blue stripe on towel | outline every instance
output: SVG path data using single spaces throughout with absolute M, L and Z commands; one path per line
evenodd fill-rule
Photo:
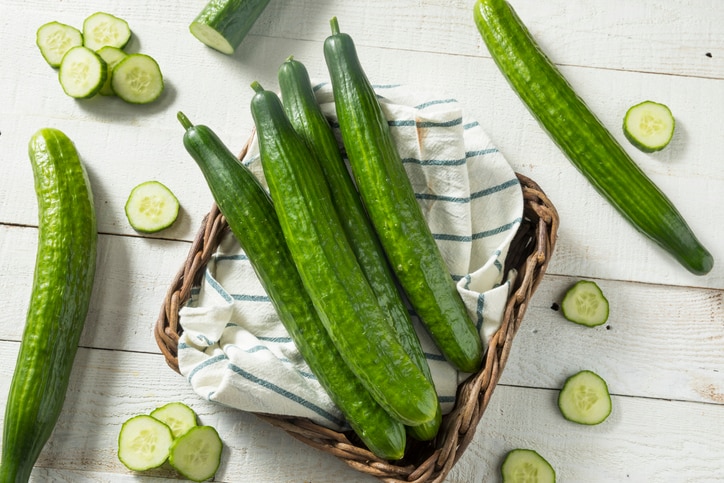
M 415 107 L 414 105 L 415 109 L 421 110 L 434 105 L 447 104 L 452 104 L 457 103 L 457 99 L 435 99 L 437 100 L 433 100 L 425 102 L 416 106 Z
M 242 294 L 232 294 L 232 298 L 236 301 L 247 302 L 270 302 L 268 295 L 264 295 Z
M 469 197 L 455 197 L 443 195 L 439 195 L 432 193 L 415 193 L 415 197 L 420 200 L 430 200 L 457 203 L 467 203 L 475 199 L 476 199 L 494 194 L 510 187 L 519 185 L 519 180 L 516 178 L 489 188 L 472 193 Z
M 510 223 L 505 224 L 499 227 L 481 232 L 475 233 L 470 236 L 465 236 L 450 234 L 433 233 L 433 237 L 437 240 L 445 241 L 468 242 L 496 235 L 511 229 L 522 221 L 520 217 Z
M 226 301 L 230 303 L 234 301 L 226 292 L 223 288 L 213 277 L 209 272 L 209 270 L 205 270 L 204 273 L 205 279 L 208 284 Z
M 403 158 L 402 161 L 403 164 L 416 164 L 422 166 L 457 166 L 462 165 L 466 163 L 466 158 L 454 159 L 442 160 L 444 159 L 433 159 L 423 160 L 416 158 L 411 157 L 407 158 Z
M 225 360 L 229 360 L 226 354 L 221 354 L 210 358 L 199 364 L 192 369 L 187 378 L 190 383 L 196 373 L 205 368 L 212 365 Z

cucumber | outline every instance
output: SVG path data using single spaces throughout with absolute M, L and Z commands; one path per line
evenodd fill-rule
M 543 458 L 538 452 L 530 449 L 524 449 L 518 448 L 508 452 L 501 466 L 502 483 L 555 483 L 556 479 L 556 475 L 555 471 L 548 461 Z
M 169 464 L 184 477 L 193 481 L 199 482 L 207 480 L 214 476 L 219 467 L 223 446 L 222 441 L 217 431 L 212 426 L 196 426 L 175 440 L 171 446 L 169 453 Z
M 603 324 L 608 320 L 609 310 L 609 303 L 600 288 L 595 282 L 586 280 L 581 280 L 568 289 L 561 303 L 561 309 L 563 314 L 566 319 L 572 322 L 590 327 L 598 326 Z
M 339 32 L 337 18 L 331 20 L 332 34 L 324 41 L 324 53 L 330 75 L 340 130 L 353 175 L 365 207 L 394 272 L 418 315 L 447 360 L 461 371 L 474 372 L 482 365 L 482 343 L 480 335 L 470 318 L 420 208 L 374 91 L 361 67 L 353 40 L 349 35 Z
M 89 180 L 73 143 L 64 133 L 56 129 L 46 128 L 34 133 L 29 143 L 29 155 L 33 172 L 38 205 L 38 247 L 32 287 L 25 326 L 7 399 L 4 421 L 0 481 L 27 481 L 37 458 L 52 432 L 62 409 L 71 372 L 89 306 L 95 275 L 97 236 L 95 209 Z
M 231 55 L 241 43 L 251 29 L 258 18 L 268 5 L 269 0 L 210 0 L 189 26 L 191 34 L 204 44 L 224 54 Z
M 171 190 L 158 181 L 150 180 L 139 184 L 132 189 L 125 205 L 125 214 L 131 226 L 137 231 L 143 233 L 155 233 L 170 227 L 177 219 L 180 206 L 178 200 Z
M 171 429 L 165 424 L 157 419 L 148 415 L 137 415 L 124 422 L 119 433 L 117 455 L 120 461 L 129 469 L 135 471 L 143 471 L 161 466 L 169 457 L 169 452 L 174 440 Z
M 343 229 L 368 282 L 387 314 L 387 318 L 405 350 L 433 385 L 429 367 L 406 306 L 398 289 L 396 282 L 378 238 L 368 218 L 340 151 L 336 138 L 316 99 L 306 67 L 300 62 L 290 57 L 279 68 L 278 77 L 284 108 L 291 123 L 317 157 L 329 187 L 338 216 L 343 222 Z M 430 440 L 437 434 L 441 421 L 441 410 L 438 403 L 437 414 L 432 421 L 408 429 L 410 435 L 420 440 Z
M 99 92 L 100 95 L 111 96 L 115 94 L 112 87 L 112 82 L 111 84 L 113 70 L 117 64 L 127 56 L 126 52 L 119 48 L 110 46 L 105 46 L 97 51 L 98 55 L 103 59 L 107 67 L 107 76 L 105 81 Z
M 183 403 L 179 402 L 171 402 L 153 410 L 150 415 L 167 425 L 171 429 L 173 437 L 176 438 L 184 434 L 197 425 L 197 418 L 196 414 L 190 407 Z
M 583 370 L 569 377 L 565 382 L 559 394 L 558 405 L 562 415 L 568 420 L 582 425 L 596 425 L 602 423 L 610 414 L 612 410 L 612 403 L 607 384 L 598 374 L 588 370 Z
M 635 147 L 644 152 L 651 153 L 661 150 L 667 146 L 673 137 L 675 128 L 675 119 L 667 105 L 651 101 L 644 101 L 629 108 L 624 116 L 623 131 L 626 137 Z
M 591 111 L 566 80 L 541 50 L 509 4 L 504 0 L 476 0 L 474 7 L 474 21 L 493 59 L 514 90 L 546 132 L 573 164 L 604 198 L 610 202 L 635 228 L 670 254 L 692 273 L 702 276 L 712 270 L 714 261 L 710 252 L 701 244 L 674 205 L 634 162 L 621 145 Z
M 36 43 L 42 55 L 49 65 L 54 68 L 58 68 L 65 53 L 71 48 L 83 45 L 83 38 L 81 32 L 74 27 L 56 21 L 52 21 L 44 24 L 38 28 L 36 35 Z
M 404 426 L 390 416 L 372 397 L 344 362 L 325 329 L 303 285 L 286 243 L 271 199 L 256 177 L 231 152 L 211 129 L 202 125 L 194 125 L 180 112 L 178 118 L 186 130 L 183 140 L 186 149 L 201 169 L 220 211 L 252 264 L 259 279 L 275 308 L 280 320 L 313 373 L 353 429 L 368 448 L 380 458 L 394 460 L 403 458 L 406 441 Z
M 162 73 L 156 60 L 147 54 L 134 53 L 128 55 L 115 65 L 112 72 L 111 87 L 114 93 L 124 101 L 134 104 L 145 104 L 150 103 L 158 99 L 164 90 L 164 82 Z
M 100 91 L 104 84 L 108 74 L 106 63 L 103 60 L 95 51 L 83 46 L 77 46 L 68 50 L 60 63 L 58 75 L 61 86 L 67 95 L 74 98 L 88 98 L 92 97 Z
M 121 18 L 105 12 L 96 12 L 85 19 L 82 27 L 83 41 L 85 46 L 92 50 L 96 51 L 106 46 L 111 46 L 119 48 L 125 47 L 131 36 L 131 31 L 127 22 Z
M 258 82 L 254 82 L 251 109 L 256 128 L 262 167 L 284 236 L 303 283 L 326 329 L 343 358 L 381 406 L 401 422 L 413 426 L 431 421 L 436 415 L 437 397 L 434 387 L 407 354 L 395 335 L 346 238 L 327 185 L 317 159 L 291 125 L 276 94 L 262 88 Z

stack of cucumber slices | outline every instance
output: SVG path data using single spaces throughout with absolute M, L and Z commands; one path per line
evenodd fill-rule
M 126 21 L 108 13 L 96 12 L 85 19 L 81 30 L 69 25 L 55 21 L 47 22 L 37 30 L 36 41 L 41 53 L 50 66 L 58 70 L 59 81 L 65 93 L 72 98 L 91 98 L 98 94 L 108 96 L 114 95 L 129 103 L 136 104 L 147 104 L 159 98 L 164 89 L 163 77 L 157 62 L 148 55 L 140 53 L 128 53 L 123 50 L 131 37 L 131 31 Z
M 193 481 L 206 481 L 214 476 L 219 467 L 223 444 L 216 430 L 211 426 L 197 425 L 197 414 L 186 404 L 179 402 L 171 402 L 154 410 L 149 414 L 142 414 L 134 416 L 124 422 L 121 428 L 118 439 L 118 458 L 129 469 L 135 471 L 144 471 L 159 467 L 167 462 L 182 476 Z

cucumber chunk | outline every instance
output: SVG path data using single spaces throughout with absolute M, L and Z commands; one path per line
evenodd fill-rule
M 84 45 L 89 48 L 96 51 L 105 46 L 111 46 L 119 48 L 123 48 L 128 42 L 131 36 L 131 31 L 127 22 L 113 15 L 103 12 L 96 12 L 88 17 L 84 20 L 82 29 Z
M 197 482 L 204 481 L 213 477 L 219 468 L 223 444 L 217 431 L 212 426 L 196 426 L 174 441 L 171 447 L 169 455 L 169 463 L 174 469 L 186 478 Z
M 146 181 L 133 188 L 127 200 L 125 207 L 125 213 L 130 224 L 136 231 L 144 233 L 155 233 L 171 226 L 177 218 L 179 209 L 179 202 L 173 193 L 164 185 L 157 181 Z
M 62 60 L 59 69 L 58 75 L 61 86 L 66 94 L 74 98 L 90 98 L 99 92 L 107 77 L 107 65 L 99 55 L 94 51 L 83 46 L 76 46 L 67 51 Z
M 268 4 L 270 0 L 209 0 L 203 9 L 190 25 L 189 29 L 193 36 L 206 45 L 224 54 L 231 55 L 244 39 Z
M 636 148 L 649 153 L 658 151 L 666 147 L 670 142 L 673 136 L 675 128 L 675 120 L 669 108 L 663 104 L 651 101 L 644 101 L 629 108 L 624 117 L 623 130 L 626 137 Z
M 608 320 L 609 310 L 609 303 L 600 288 L 594 281 L 582 280 L 572 286 L 566 293 L 561 304 L 561 309 L 563 314 L 566 319 L 572 322 L 590 327 L 598 326 L 603 324 Z
M 170 427 L 174 438 L 178 438 L 197 425 L 196 413 L 188 406 L 180 402 L 173 402 L 164 405 L 152 411 L 150 415 L 164 423 Z
M 113 68 L 111 82 L 111 88 L 118 97 L 129 103 L 136 104 L 144 104 L 152 102 L 160 96 L 164 89 L 163 77 L 157 62 L 151 57 L 145 54 L 135 53 L 128 55 Z
M 147 415 L 137 415 L 124 422 L 121 428 L 118 439 L 118 458 L 129 469 L 135 471 L 143 471 L 160 466 L 168 459 L 170 448 L 173 442 L 173 436 L 170 428 L 159 420 Z
M 115 94 L 112 88 L 111 82 L 113 70 L 117 64 L 128 55 L 120 48 L 109 46 L 105 46 L 97 51 L 98 55 L 106 62 L 108 74 L 104 83 L 99 92 L 100 95 L 110 96 Z
M 64 56 L 71 48 L 83 45 L 83 38 L 81 32 L 77 29 L 71 26 L 55 21 L 51 21 L 38 28 L 36 35 L 36 43 L 42 55 L 49 65 L 55 68 L 59 67 Z
M 555 483 L 556 479 L 555 471 L 548 461 L 543 458 L 540 454 L 533 450 L 519 448 L 511 451 L 507 454 L 501 467 L 502 479 L 503 483 Z
M 558 406 L 563 416 L 568 420 L 579 424 L 590 425 L 597 425 L 604 421 L 610 414 L 612 410 L 612 404 L 607 384 L 600 376 L 590 370 L 583 370 L 569 377 L 560 392 L 558 399 Z

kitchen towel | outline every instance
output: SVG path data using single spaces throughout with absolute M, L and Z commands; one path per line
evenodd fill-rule
M 515 173 L 478 123 L 466 115 L 459 101 L 397 85 L 376 85 L 375 89 L 419 203 L 453 278 L 485 346 L 500 324 L 515 272 L 504 273 L 503 267 L 510 243 L 522 220 L 523 202 L 521 187 Z M 179 313 L 179 321 L 184 330 L 178 344 L 179 368 L 197 394 L 209 400 L 246 411 L 307 418 L 337 431 L 346 427 L 345 420 L 311 372 L 276 315 L 273 307 L 233 234 L 228 233 L 222 240 L 203 273 L 202 282 Z M 431 370 L 443 412 L 448 413 L 454 406 L 457 386 L 470 374 L 460 373 L 445 361 L 413 313 L 413 319 Z M 316 96 L 339 139 L 331 85 L 324 82 L 315 85 Z M 242 160 L 264 183 L 257 143 L 254 137 Z

